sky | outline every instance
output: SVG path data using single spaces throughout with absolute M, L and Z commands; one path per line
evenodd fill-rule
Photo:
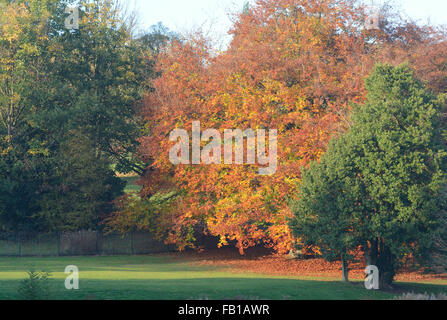
M 228 30 L 232 25 L 230 13 L 241 11 L 244 5 L 247 0 L 127 0 L 139 12 L 141 27 L 146 28 L 159 22 L 161 22 L 171 30 L 177 32 L 184 33 L 201 27 L 211 35 L 218 39 L 224 44 L 228 42 L 231 38 L 226 35 Z M 447 24 L 447 0 L 392 0 L 403 13 L 412 18 L 426 23 L 429 18 L 432 24 Z M 387 0 L 372 0 L 376 5 L 382 3 Z M 370 4 L 371 0 L 365 0 L 366 3 Z
M 230 41 L 231 37 L 227 35 L 227 31 L 232 27 L 231 13 L 240 12 L 243 8 L 247 0 L 129 0 L 132 6 L 139 11 L 141 27 L 144 28 L 161 22 L 172 31 L 183 33 L 191 31 L 195 29 L 201 28 L 209 35 L 221 42 L 215 45 L 225 44 Z

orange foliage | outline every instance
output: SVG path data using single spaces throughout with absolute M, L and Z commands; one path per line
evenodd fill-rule
M 288 197 L 293 197 L 300 179 L 301 167 L 318 158 L 324 152 L 330 138 L 349 124 L 348 115 L 351 102 L 362 102 L 365 95 L 363 80 L 377 61 L 396 63 L 408 61 L 416 68 L 420 76 L 429 81 L 435 91 L 444 93 L 447 79 L 446 44 L 444 35 L 432 28 L 424 28 L 401 22 L 387 25 L 384 30 L 365 31 L 362 27 L 365 16 L 364 9 L 353 0 L 258 0 L 249 14 L 241 13 L 232 31 L 234 38 L 227 51 L 216 55 L 200 35 L 183 43 L 173 42 L 160 55 L 157 66 L 162 75 L 153 82 L 154 91 L 147 96 L 143 110 L 150 134 L 141 139 L 141 155 L 153 164 L 142 179 L 144 195 L 175 190 L 179 192 L 172 218 L 169 240 L 182 246 L 191 245 L 191 239 L 184 238 L 184 229 L 191 229 L 220 237 L 222 246 L 236 240 L 240 252 L 261 242 L 281 253 L 290 250 L 292 239 L 286 222 L 290 214 L 287 204 Z M 228 165 L 172 165 L 169 161 L 169 150 L 173 143 L 169 141 L 169 133 L 176 128 L 183 128 L 191 132 L 192 121 L 200 121 L 203 129 L 278 129 L 278 170 L 274 176 L 259 176 L 255 165 L 234 166 Z

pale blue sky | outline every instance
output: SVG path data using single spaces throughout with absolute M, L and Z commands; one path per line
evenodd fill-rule
M 138 0 L 127 0 L 134 5 L 140 14 L 140 21 L 143 28 L 161 22 L 173 31 L 185 32 L 201 27 L 215 36 L 212 38 L 221 38 L 223 43 L 229 40 L 225 38 L 226 32 L 232 25 L 229 13 L 241 10 L 246 0 Z M 410 17 L 416 19 L 423 21 L 430 19 L 432 23 L 439 24 L 447 24 L 447 0 L 391 0 L 398 5 L 398 8 Z M 376 5 L 385 1 L 383 0 L 375 0 Z M 369 4 L 372 0 L 364 0 Z
M 140 15 L 140 22 L 143 28 L 161 22 L 171 30 L 182 33 L 188 32 L 199 28 L 204 30 L 212 38 L 217 40 L 216 46 L 226 45 L 230 39 L 227 33 L 232 24 L 231 19 L 231 13 L 238 12 L 242 10 L 246 0 L 128 0 L 138 11 Z

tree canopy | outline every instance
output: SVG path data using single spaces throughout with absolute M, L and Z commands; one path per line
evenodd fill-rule
M 149 79 L 154 76 L 154 65 L 155 53 L 149 46 L 152 40 L 144 42 L 133 36 L 133 25 L 126 20 L 116 1 L 110 0 L 80 1 L 79 30 L 66 30 L 64 23 L 66 17 L 65 8 L 78 2 L 55 0 L 8 1 L 1 0 L 0 19 L 0 192 L 2 199 L 0 207 L 1 228 L 12 230 L 25 230 L 48 231 L 98 228 L 103 216 L 113 211 L 112 201 L 122 195 L 124 183 L 117 177 L 115 171 L 143 173 L 146 166 L 137 156 L 138 138 L 145 131 L 142 120 L 138 113 L 138 103 L 149 89 Z
M 204 233 L 219 237 L 221 246 L 234 241 L 241 252 L 252 246 L 263 244 L 285 253 L 290 249 L 293 241 L 287 221 L 291 214 L 287 198 L 293 198 L 301 178 L 301 168 L 320 158 L 325 151 L 331 137 L 348 127 L 352 103 L 362 103 L 367 96 L 363 80 L 377 62 L 387 62 L 396 65 L 407 61 L 414 67 L 417 76 L 426 81 L 435 93 L 445 92 L 447 42 L 443 32 L 429 26 L 421 27 L 396 17 L 390 9 L 384 10 L 381 30 L 366 30 L 363 26 L 368 14 L 358 1 L 259 0 L 240 14 L 231 31 L 234 37 L 228 49 L 220 53 L 215 52 L 205 37 L 198 35 L 190 37 L 181 42 L 172 41 L 158 56 L 156 69 L 161 75 L 152 82 L 153 90 L 146 96 L 142 112 L 149 131 L 141 138 L 140 156 L 149 166 L 141 181 L 143 185 L 143 196 L 150 197 L 158 193 L 177 192 L 178 196 L 172 207 L 168 240 L 182 246 L 194 246 L 194 233 Z M 278 129 L 278 170 L 274 176 L 258 176 L 259 165 L 232 166 L 226 165 L 172 165 L 169 160 L 170 141 L 166 138 L 173 129 L 182 128 L 191 133 L 193 121 L 199 121 L 203 129 Z

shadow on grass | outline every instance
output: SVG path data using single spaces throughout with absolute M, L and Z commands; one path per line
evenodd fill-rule
M 217 300 L 237 299 L 258 300 L 355 300 L 392 299 L 393 295 L 377 291 L 369 291 L 358 286 L 337 282 L 284 279 L 258 278 L 249 279 L 241 277 L 231 278 L 218 277 L 214 278 L 190 279 L 177 279 L 165 280 L 161 279 L 139 280 L 98 280 L 94 279 L 80 280 L 80 290 L 71 291 L 65 290 L 63 278 L 50 280 L 51 288 L 50 298 L 60 300 L 110 300 L 198 300 L 202 299 Z M 19 299 L 17 291 L 20 281 L 4 280 L 0 282 L 1 289 L 0 300 Z
M 144 272 L 148 273 L 155 272 L 209 272 L 222 270 L 224 268 L 217 266 L 197 266 L 191 265 L 189 260 L 181 261 L 177 261 L 168 257 L 150 256 L 111 256 L 103 257 L 99 256 L 85 257 L 80 257 L 75 256 L 71 257 L 46 257 L 42 258 L 34 257 L 18 258 L 20 257 L 4 258 L 0 258 L 0 280 L 1 278 L 1 273 L 14 272 L 26 272 L 31 269 L 40 270 L 44 270 L 50 272 L 64 272 L 66 266 L 71 265 L 77 266 L 81 272 L 93 272 L 97 271 L 112 272 Z

